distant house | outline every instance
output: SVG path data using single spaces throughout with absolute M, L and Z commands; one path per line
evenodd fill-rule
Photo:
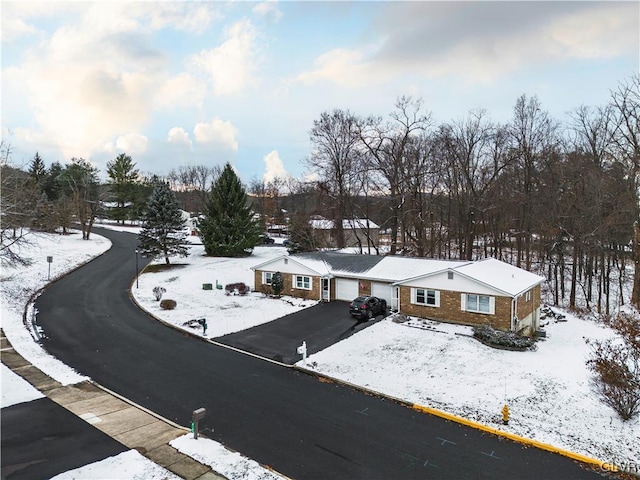
M 539 327 L 541 297 L 539 289 L 545 278 L 495 259 L 487 259 L 475 262 L 438 260 L 404 257 L 348 254 L 333 252 L 313 252 L 281 256 L 253 267 L 256 290 L 269 293 L 272 274 L 281 272 L 284 279 L 284 293 L 292 296 L 326 301 L 341 300 L 350 301 L 360 295 L 373 295 L 385 299 L 393 310 L 404 314 L 446 322 L 471 325 L 488 324 L 498 329 L 532 335 Z
M 343 220 L 343 228 L 345 239 L 345 247 L 377 247 L 379 243 L 379 225 L 369 219 L 355 218 Z M 321 248 L 337 248 L 336 227 L 334 221 L 317 215 L 310 218 L 309 223 L 313 232 L 315 243 Z

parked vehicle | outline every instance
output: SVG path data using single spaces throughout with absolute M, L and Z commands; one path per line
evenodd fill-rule
M 262 234 L 260 237 L 260 240 L 261 244 L 266 245 L 271 245 L 275 243 L 275 240 L 267 235 L 266 234 Z
M 385 314 L 387 310 L 387 304 L 386 300 L 371 296 L 359 296 L 350 303 L 350 314 L 354 317 L 360 319 L 370 319 L 380 314 Z

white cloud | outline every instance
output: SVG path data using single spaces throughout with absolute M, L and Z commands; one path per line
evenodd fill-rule
M 33 25 L 26 23 L 23 19 L 17 18 L 8 18 L 3 15 L 1 24 L 2 26 L 0 35 L 3 42 L 12 41 L 24 35 L 36 34 L 37 30 Z
M 279 154 L 275 149 L 266 155 L 265 155 L 263 159 L 265 163 L 265 172 L 262 179 L 266 182 L 269 182 L 277 178 L 283 179 L 289 176 L 289 174 L 286 170 L 282 161 L 279 156 Z
M 487 82 L 520 69 L 542 66 L 574 59 L 589 59 L 610 58 L 632 52 L 638 54 L 638 6 L 632 2 L 520 2 L 502 3 L 480 2 L 393 2 L 388 4 L 370 30 L 376 41 L 346 48 L 335 48 L 317 56 L 312 68 L 299 74 L 294 81 L 309 85 L 327 80 L 340 86 L 355 87 L 375 84 L 406 75 L 417 75 L 424 77 L 454 75 L 469 81 Z
M 282 12 L 278 8 L 276 0 L 269 0 L 258 3 L 253 9 L 253 12 L 256 14 L 275 22 L 279 21 L 282 17 Z
M 365 58 L 365 54 L 361 51 L 338 48 L 327 52 L 319 56 L 314 62 L 314 69 L 310 71 L 304 72 L 298 75 L 295 81 L 305 84 L 312 84 L 322 81 L 329 81 L 341 86 L 354 87 L 381 82 L 387 77 L 386 70 L 375 71 L 376 66 L 369 63 Z
M 182 73 L 165 80 L 158 89 L 155 95 L 154 104 L 159 107 L 169 108 L 177 106 L 202 106 L 206 93 L 206 86 L 203 82 L 198 80 L 188 73 Z
M 230 123 L 217 118 L 209 123 L 197 123 L 194 128 L 194 135 L 197 142 L 202 143 L 214 144 L 217 146 L 237 152 L 238 144 L 236 139 L 237 129 Z
M 138 154 L 143 153 L 147 150 L 148 141 L 147 137 L 141 134 L 137 133 L 129 133 L 119 137 L 116 141 L 116 146 L 117 150 L 125 151 L 128 154 Z
M 253 77 L 255 68 L 255 49 L 256 31 L 250 21 L 245 19 L 234 24 L 226 31 L 226 40 L 218 47 L 208 50 L 204 50 L 190 57 L 189 63 L 205 72 L 213 82 L 213 90 L 216 95 L 227 95 L 236 93 L 256 83 Z
M 214 9 L 216 2 L 195 3 L 197 2 L 155 2 L 152 4 L 151 19 L 151 24 L 152 28 L 157 30 L 169 27 L 193 33 L 201 33 L 210 25 L 211 21 L 221 17 Z
M 181 127 L 174 127 L 169 130 L 168 135 L 168 142 L 178 145 L 184 145 L 191 149 L 192 147 L 192 142 L 190 138 L 188 133 Z

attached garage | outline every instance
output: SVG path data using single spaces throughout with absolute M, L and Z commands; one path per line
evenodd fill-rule
M 392 305 L 392 288 L 391 284 L 381 283 L 371 282 L 371 295 L 386 300 L 388 305 Z
M 336 299 L 340 300 L 350 301 L 359 296 L 358 280 L 340 278 L 336 278 Z

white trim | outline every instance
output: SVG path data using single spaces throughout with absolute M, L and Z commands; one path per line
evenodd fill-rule
M 465 293 L 461 295 L 461 304 L 462 310 L 472 313 L 488 314 L 495 315 L 495 297 L 487 295 L 482 294 L 470 293 Z M 487 298 L 489 303 L 489 310 L 488 312 L 480 310 L 480 298 Z M 477 297 L 477 310 L 469 306 L 469 296 Z
M 304 275 L 299 275 L 297 274 L 292 276 L 293 282 L 293 287 L 294 289 L 303 290 L 312 290 L 313 284 L 313 280 L 312 276 Z M 308 288 L 307 288 L 303 285 L 306 283 L 304 279 L 308 279 Z M 302 279 L 301 286 L 298 285 L 298 279 Z
M 440 291 L 435 289 L 425 288 L 411 287 L 411 302 L 414 304 L 424 306 L 432 307 L 436 307 L 436 308 L 440 307 Z M 424 292 L 425 303 L 418 301 L 418 291 L 420 290 Z M 428 296 L 428 292 L 433 292 L 434 296 L 434 303 L 432 304 L 427 302 Z
M 262 274 L 262 283 L 267 285 L 271 285 L 272 283 L 272 278 L 275 272 L 267 271 L 263 271 Z M 269 277 L 271 278 L 267 279 L 267 275 L 271 276 Z

